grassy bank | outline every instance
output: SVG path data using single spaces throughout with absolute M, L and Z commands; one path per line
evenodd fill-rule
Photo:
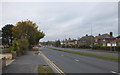
M 89 56 L 100 58 L 111 60 L 118 61 L 120 61 L 120 58 L 112 56 L 100 55 L 88 53 L 80 52 L 75 51 L 71 51 L 59 49 L 47 47 L 49 49 L 60 51 L 71 53 L 76 54 Z
M 54 75 L 55 75 L 54 71 L 48 66 L 43 66 L 39 65 L 38 68 L 38 74 L 41 75 L 51 75 L 49 74 Z

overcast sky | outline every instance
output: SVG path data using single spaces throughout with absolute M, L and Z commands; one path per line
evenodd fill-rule
M 40 2 L 3 2 L 2 5 L 2 25 L 0 25 L 0 30 L 4 25 L 8 24 L 12 24 L 14 25 L 19 21 L 28 19 L 38 24 L 40 30 L 44 32 L 47 35 L 40 41 L 46 41 L 59 40 L 57 39 L 63 40 L 63 39 L 71 37 L 72 38 L 76 38 L 81 37 L 87 34 L 90 35 L 91 33 L 91 25 L 92 27 L 92 34 L 95 36 L 99 34 L 100 32 L 101 34 L 106 33 L 113 32 L 113 35 L 116 36 L 118 35 L 118 3 L 116 2 L 42 2 L 44 3 Z

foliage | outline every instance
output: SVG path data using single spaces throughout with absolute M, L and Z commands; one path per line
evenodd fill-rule
M 40 39 L 44 37 L 46 35 L 44 33 L 39 30 L 38 31 L 38 27 L 35 22 L 34 24 L 32 21 L 26 20 L 28 21 L 22 21 L 17 23 L 16 26 L 15 26 L 11 29 L 13 30 L 12 34 L 13 32 L 13 37 L 19 39 L 28 39 L 30 47 L 38 43 Z
M 12 31 L 13 25 L 12 24 L 9 24 L 5 25 L 2 29 L 2 44 L 4 45 L 8 44 L 9 46 L 12 45 Z M 11 42 L 9 44 L 9 40 L 10 38 Z
M 18 41 L 18 45 L 20 49 L 19 52 L 23 55 L 27 53 L 29 45 L 29 43 L 27 39 L 19 39 Z
M 98 44 L 94 44 L 93 46 L 92 44 L 92 49 L 98 49 L 102 46 Z
M 18 42 L 15 40 L 14 39 L 11 52 L 19 51 L 20 47 L 19 49 Z
M 60 40 L 59 40 L 55 42 L 55 47 L 60 47 L 61 43 Z
M 91 47 L 88 45 L 80 45 L 82 46 L 78 46 L 78 48 L 89 49 Z

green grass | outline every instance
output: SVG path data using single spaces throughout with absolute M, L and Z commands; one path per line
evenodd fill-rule
M 38 68 L 38 74 L 41 75 L 47 75 L 52 74 L 50 75 L 55 75 L 54 71 L 48 66 L 43 66 L 39 65 Z
M 60 51 L 71 53 L 76 54 L 89 56 L 100 58 L 111 60 L 118 61 L 120 61 L 120 58 L 112 56 L 100 55 L 88 53 L 80 52 L 75 51 L 71 51 L 59 49 L 47 47 L 49 49 Z

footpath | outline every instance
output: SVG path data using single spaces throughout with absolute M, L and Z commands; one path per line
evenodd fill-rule
M 31 74 L 34 73 L 36 75 L 38 75 L 38 65 L 46 65 L 47 64 L 44 60 L 40 55 L 36 55 L 35 52 L 36 51 L 29 51 L 27 54 L 19 57 L 16 57 L 18 58 L 14 60 L 16 61 L 14 61 L 10 64 L 2 69 L 2 71 L 3 75 L 7 73 L 7 74 L 11 73 L 9 74 L 14 75 L 18 74 L 19 75 L 21 72 L 22 74 L 23 75 L 25 74 L 26 75 L 27 72 L 28 74 L 29 75 L 30 75 L 31 72 Z

